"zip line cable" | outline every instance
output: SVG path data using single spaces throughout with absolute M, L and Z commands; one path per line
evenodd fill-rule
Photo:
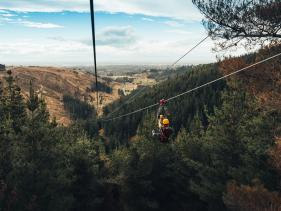
M 97 68 L 96 53 L 96 43 L 95 26 L 95 21 L 94 4 L 94 0 L 90 0 L 90 4 L 91 18 L 92 34 L 93 47 L 94 61 L 95 74 L 96 88 L 97 107 L 97 111 L 98 111 L 99 105 L 99 99 L 98 82 Z
M 224 76 L 218 78 L 196 87 L 187 91 L 170 98 L 166 100 L 168 102 L 173 100 L 182 96 L 190 93 L 200 89 L 216 82 L 229 77 L 236 74 L 249 69 L 258 65 L 266 62 L 273 59 L 278 57 L 281 56 L 281 53 L 279 53 L 266 59 L 260 61 L 248 66 L 233 72 Z M 155 107 L 159 105 L 159 103 L 158 103 L 151 105 L 137 110 L 123 115 L 109 119 L 103 120 L 102 121 L 106 122 L 111 121 L 125 117 L 151 108 Z
M 170 66 L 173 67 L 174 66 L 186 56 L 190 53 L 201 44 L 206 40 L 207 40 L 208 37 L 209 39 L 209 35 L 207 36 L 202 40 L 198 43 L 192 48 L 181 57 Z
M 146 89 L 148 87 L 144 87 L 142 88 L 129 99 L 128 100 L 127 104 L 128 102 L 128 104 L 132 102 L 133 102 L 132 99 L 139 95 L 142 91 Z
M 189 50 L 182 56 L 171 65 L 169 66 L 171 67 L 175 66 L 175 65 L 190 53 L 206 40 L 207 40 L 208 37 L 209 39 L 209 35 L 207 36 L 199 42 L 193 47 Z M 131 97 L 126 101 L 119 107 L 109 114 L 108 117 L 112 116 L 113 114 L 117 112 L 125 105 L 131 103 L 133 98 L 134 98 L 138 95 L 143 91 L 145 90 L 145 88 L 141 90 L 140 90 L 138 94 L 136 94 Z
M 113 114 L 117 112 L 123 107 L 126 105 L 131 103 L 132 101 L 133 103 L 132 99 L 133 99 L 137 96 L 143 91 L 147 88 L 145 87 L 144 87 L 141 89 L 132 96 L 120 106 L 112 112 L 110 113 L 108 117 L 112 116 Z

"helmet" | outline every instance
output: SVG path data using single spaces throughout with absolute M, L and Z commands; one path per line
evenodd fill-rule
M 164 119 L 163 121 L 163 125 L 169 125 L 170 123 L 168 119 Z

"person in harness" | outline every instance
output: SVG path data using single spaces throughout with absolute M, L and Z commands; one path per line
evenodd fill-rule
M 158 128 L 158 132 L 155 132 L 155 130 L 152 131 L 152 136 L 154 137 L 158 137 L 161 143 L 166 142 L 170 139 L 169 138 L 173 132 L 173 128 L 169 127 L 170 122 L 168 118 L 166 117 L 171 114 L 170 113 L 165 105 L 166 104 L 166 100 L 162 99 L 159 104 L 160 105 L 158 110 L 157 112 Z
M 170 127 L 169 126 L 170 123 L 168 119 L 164 119 L 163 122 L 163 126 L 160 128 L 158 133 L 153 130 L 152 133 L 153 137 L 158 137 L 161 143 L 165 143 L 169 141 L 169 138 L 172 134 L 173 133 L 173 129 Z

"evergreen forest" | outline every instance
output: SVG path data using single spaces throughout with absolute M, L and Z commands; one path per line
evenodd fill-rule
M 169 210 L 266 210 L 270 207 L 274 210 L 280 210 L 280 144 L 278 140 L 281 120 L 280 107 L 264 106 L 253 93 L 243 78 L 255 77 L 243 72 L 238 76 L 227 80 L 223 80 L 167 104 L 170 111 L 171 126 L 176 130 L 169 143 L 163 144 L 151 136 L 151 130 L 157 126 L 155 108 L 128 117 L 106 122 L 97 119 L 94 108 L 70 96 L 64 96 L 65 107 L 70 111 L 74 123 L 68 127 L 59 126 L 55 120 L 50 120 L 44 99 L 37 96 L 31 82 L 28 100 L 23 99 L 20 88 L 15 84 L 12 72 L 8 72 L 0 90 L 0 148 L 1 152 L 0 173 L 0 200 L 1 210 Z M 238 65 L 241 60 L 249 64 L 268 52 L 269 48 L 256 53 L 235 58 L 230 58 L 215 64 L 201 65 L 187 68 L 185 73 L 171 78 L 145 91 L 113 115 L 115 116 L 154 103 L 156 99 L 167 98 L 224 75 L 224 65 Z M 105 108 L 105 118 L 126 100 L 126 96 L 119 101 Z M 276 59 L 272 61 L 280 70 L 280 60 Z M 257 72 L 251 71 L 254 75 L 264 70 L 257 68 Z
M 252 49 L 258 45 L 260 49 L 241 56 L 220 58 L 216 63 L 187 66 L 164 70 L 162 76 L 152 70 L 152 76 L 159 79 L 157 85 L 137 90 L 128 96 L 124 96 L 104 108 L 102 116 L 98 116 L 96 109 L 80 99 L 67 95 L 63 97 L 64 108 L 71 116 L 72 124 L 68 126 L 59 125 L 55 119 L 51 119 L 43 96 L 38 96 L 31 80 L 28 97 L 24 96 L 16 81 L 12 71 L 8 70 L 0 84 L 0 210 L 7 211 L 169 211 L 281 211 L 281 58 L 276 57 L 232 76 L 221 80 L 169 101 L 166 106 L 170 112 L 168 117 L 174 132 L 167 143 L 162 143 L 152 135 L 152 130 L 157 128 L 156 106 L 124 117 L 115 118 L 175 96 L 280 53 L 281 23 L 281 4 L 279 0 L 209 0 L 192 0 L 194 4 L 205 17 L 203 23 L 209 35 L 216 43 L 216 50 L 236 49 L 242 46 Z M 111 93 L 113 89 L 100 82 L 98 90 Z M 90 91 L 96 90 L 94 83 Z

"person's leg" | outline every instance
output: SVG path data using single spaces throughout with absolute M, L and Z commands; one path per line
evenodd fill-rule
M 162 120 L 160 118 L 158 121 L 158 125 L 159 131 L 162 127 Z

